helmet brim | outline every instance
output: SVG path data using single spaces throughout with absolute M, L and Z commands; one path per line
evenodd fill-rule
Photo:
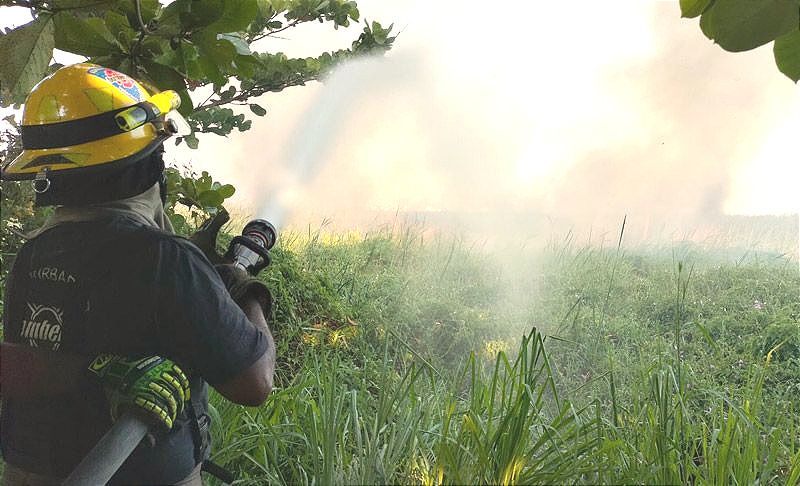
M 160 138 L 155 129 L 150 123 L 132 131 L 103 139 L 68 147 L 48 149 L 32 149 L 26 150 L 1 169 L 0 176 L 3 180 L 27 180 L 34 179 L 38 173 L 46 169 L 52 176 L 65 171 L 72 173 L 100 166 L 129 158 L 144 150 L 153 143 L 154 139 Z

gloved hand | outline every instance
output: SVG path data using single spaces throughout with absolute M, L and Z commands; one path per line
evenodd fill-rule
M 190 398 L 190 388 L 187 376 L 173 361 L 157 356 L 142 358 L 129 358 L 108 354 L 100 354 L 89 366 L 89 371 L 100 380 L 110 401 L 112 418 L 116 419 L 120 414 L 120 408 L 131 407 L 142 411 L 156 422 L 171 430 L 176 417 Z
M 267 287 L 262 282 L 239 267 L 232 264 L 219 264 L 214 266 L 234 301 L 241 307 L 245 300 L 249 298 L 256 299 L 262 307 L 265 316 L 269 316 L 272 306 L 272 297 Z
M 230 217 L 228 213 L 224 208 L 220 208 L 216 215 L 206 220 L 200 227 L 189 239 L 199 248 L 200 248 L 212 264 L 228 263 L 218 251 L 216 245 L 217 237 L 221 227 L 229 221 Z

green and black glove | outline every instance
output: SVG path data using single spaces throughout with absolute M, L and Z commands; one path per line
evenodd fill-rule
M 244 302 L 248 299 L 254 299 L 258 301 L 262 308 L 265 316 L 269 316 L 272 308 L 272 296 L 265 284 L 244 270 L 232 264 L 219 264 L 214 266 L 234 301 L 241 307 Z
M 190 386 L 187 376 L 173 361 L 157 356 L 141 358 L 129 358 L 108 354 L 102 354 L 97 356 L 89 366 L 89 371 L 100 380 L 110 401 L 112 418 L 116 419 L 120 414 L 120 410 L 125 407 L 141 410 L 157 423 L 164 425 L 167 429 L 171 429 L 177 414 L 183 410 L 184 404 L 190 400 Z
M 217 249 L 217 240 L 218 234 L 222 226 L 229 221 L 230 217 L 228 213 L 224 208 L 220 208 L 216 214 L 205 221 L 196 232 L 189 237 L 190 241 L 193 243 L 202 251 L 212 264 L 217 264 L 226 263 L 224 258 Z
M 217 249 L 216 242 L 220 228 L 231 218 L 223 207 L 216 214 L 205 221 L 196 232 L 190 237 L 190 241 L 200 248 L 209 260 L 213 264 L 235 302 L 241 307 L 245 300 L 252 298 L 256 299 L 262 307 L 265 316 L 269 316 L 272 308 L 272 297 L 266 286 L 258 279 L 240 268 L 233 265 L 221 255 Z

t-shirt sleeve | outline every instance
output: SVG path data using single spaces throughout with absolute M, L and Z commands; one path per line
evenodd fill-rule
M 175 238 L 161 240 L 156 257 L 156 282 L 157 304 L 156 319 L 157 331 L 166 355 L 195 372 L 212 385 L 226 382 L 255 363 L 265 353 L 268 344 L 265 335 L 250 322 L 238 305 L 234 302 L 216 271 L 200 250 L 188 241 Z

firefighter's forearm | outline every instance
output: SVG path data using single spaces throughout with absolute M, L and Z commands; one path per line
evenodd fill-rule
M 272 389 L 275 363 L 275 348 L 273 339 L 264 315 L 264 309 L 258 299 L 251 296 L 247 296 L 241 300 L 240 305 L 246 316 L 255 327 L 261 331 L 267 340 L 267 350 L 259 359 L 248 368 L 226 382 L 212 385 L 225 398 L 235 403 L 248 406 L 259 406 L 265 401 Z
M 253 298 L 248 298 L 242 304 L 242 308 L 245 314 L 252 324 L 263 333 L 267 341 L 267 349 L 262 359 L 266 358 L 265 375 L 266 373 L 267 384 L 270 389 L 272 388 L 275 360 L 275 347 L 273 337 L 265 317 L 263 308 L 260 302 Z

